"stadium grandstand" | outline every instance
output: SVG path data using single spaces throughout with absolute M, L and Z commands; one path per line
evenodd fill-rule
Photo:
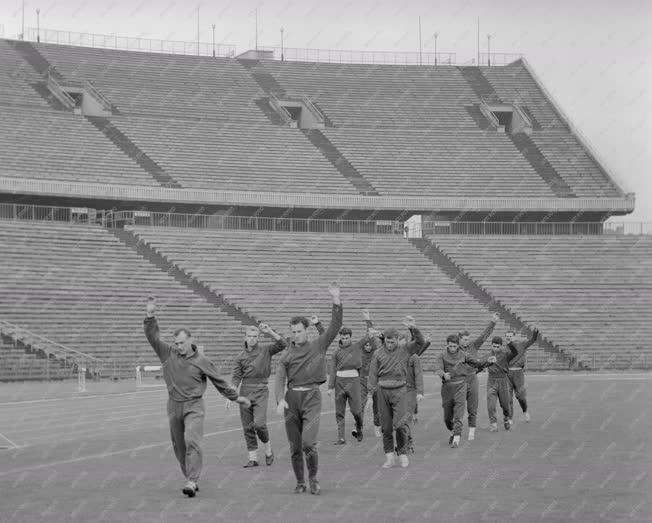
M 412 314 L 436 347 L 443 346 L 446 335 L 464 329 L 478 334 L 494 312 L 500 313 L 499 333 L 511 328 L 525 335 L 537 326 L 543 335 L 530 352 L 528 369 L 652 368 L 652 231 L 643 225 L 618 228 L 609 221 L 634 211 L 634 194 L 624 192 L 550 96 L 524 57 L 499 66 L 387 64 L 281 60 L 270 50 L 249 51 L 237 56 L 195 56 L 0 39 L 0 334 L 0 380 L 63 379 L 85 370 L 88 376 L 133 377 L 135 367 L 152 361 L 152 353 L 142 333 L 143 300 L 149 295 L 157 296 L 166 337 L 178 326 L 188 326 L 209 355 L 226 369 L 240 348 L 245 327 L 263 320 L 287 335 L 289 317 L 297 313 L 328 316 L 327 302 L 317 290 L 335 278 L 342 284 L 347 326 L 362 334 L 362 311 L 368 308 L 379 326 L 396 325 L 404 314 Z M 425 369 L 432 365 L 432 356 L 424 354 Z

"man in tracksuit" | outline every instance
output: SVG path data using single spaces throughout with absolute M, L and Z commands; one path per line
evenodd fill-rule
M 531 338 L 523 342 L 517 342 L 514 338 L 515 334 L 514 331 L 507 331 L 506 335 L 506 339 L 508 346 L 512 346 L 518 351 L 518 355 L 511 360 L 508 375 L 510 387 L 510 403 L 513 403 L 513 395 L 515 395 L 521 407 L 526 422 L 529 422 L 531 418 L 528 409 L 524 373 L 524 369 L 526 362 L 526 351 L 538 339 L 539 331 L 535 328 Z
M 512 422 L 512 416 L 510 394 L 510 388 L 508 375 L 510 360 L 517 355 L 517 349 L 511 345 L 505 348 L 501 337 L 497 336 L 492 339 L 491 354 L 496 358 L 496 362 L 488 366 L 487 394 L 487 406 L 490 424 L 489 430 L 493 432 L 497 431 L 497 419 L 496 414 L 497 400 L 499 401 L 503 414 L 504 426 L 505 430 L 510 430 Z
M 333 301 L 331 322 L 327 330 L 312 341 L 308 341 L 308 329 L 310 322 L 307 318 L 298 316 L 291 319 L 292 342 L 281 358 L 277 369 L 275 393 L 279 413 L 284 412 L 286 431 L 290 447 L 292 465 L 297 482 L 294 493 L 303 493 L 307 491 L 304 478 L 304 454 L 309 476 L 310 492 L 315 495 L 320 494 L 320 486 L 317 479 L 318 467 L 318 454 L 316 445 L 321 412 L 321 395 L 319 386 L 326 381 L 326 352 L 342 326 L 343 311 L 340 299 L 340 288 L 335 282 L 328 287 Z M 287 380 L 287 392 L 284 391 Z
M 417 354 L 412 354 L 408 360 L 406 384 L 408 423 L 408 452 L 414 453 L 413 432 L 417 406 L 424 396 L 424 386 L 423 375 L 420 358 Z
M 259 438 L 264 447 L 266 465 L 272 465 L 274 458 L 267 426 L 268 388 L 268 380 L 271 373 L 271 360 L 274 355 L 284 350 L 287 346 L 286 341 L 266 324 L 260 323 L 260 329 L 254 326 L 247 327 L 244 345 L 244 349 L 235 359 L 232 378 L 232 384 L 236 389 L 240 386 L 240 393 L 247 396 L 252 402 L 251 407 L 240 406 L 240 415 L 243 428 L 245 441 L 249 455 L 248 461 L 244 468 L 258 467 L 258 461 L 257 454 Z M 259 343 L 259 332 L 270 335 L 275 341 L 271 343 Z
M 495 362 L 495 357 L 491 356 L 487 361 L 481 361 L 470 356 L 459 348 L 459 335 L 449 335 L 446 341 L 448 346 L 435 360 L 435 373 L 443 379 L 441 390 L 444 419 L 446 426 L 450 432 L 449 444 L 456 449 L 459 445 L 462 429 L 462 419 L 466 403 L 468 375 L 482 369 Z
M 389 468 L 395 465 L 395 448 L 402 467 L 406 467 L 410 464 L 407 456 L 409 415 L 407 408 L 407 363 L 412 354 L 419 353 L 425 342 L 412 317 L 408 316 L 403 323 L 410 331 L 413 341 L 399 345 L 399 332 L 395 329 L 388 329 L 383 334 L 383 344 L 375 352 L 370 363 L 369 376 L 369 391 L 372 393 L 377 390 L 380 416 L 383 438 L 383 445 L 386 458 L 383 468 Z M 395 445 L 394 432 L 396 436 L 396 447 Z
M 471 441 L 475 439 L 475 431 L 477 423 L 477 415 L 479 400 L 479 383 L 476 371 L 468 374 L 467 389 L 467 396 L 466 400 L 467 404 L 468 420 L 469 429 L 468 436 L 468 440 Z M 476 339 L 472 340 L 468 331 L 464 331 L 460 333 L 460 348 L 470 356 L 477 359 L 478 355 L 478 351 L 493 331 L 499 318 L 498 314 L 494 313 L 492 319 L 482 333 Z
M 380 344 L 378 337 L 369 337 L 363 346 L 361 354 L 360 382 L 361 398 L 361 414 L 363 421 L 365 409 L 369 395 L 368 378 L 370 365 L 373 355 Z M 374 431 L 376 438 L 381 436 L 380 418 L 378 408 L 378 397 L 377 390 L 371 394 Z M 358 433 L 352 435 L 356 437 Z
M 201 472 L 202 464 L 202 453 L 200 445 L 203 435 L 203 424 L 205 411 L 202 397 L 206 389 L 207 379 L 211 381 L 218 391 L 227 398 L 247 407 L 251 404 L 248 398 L 241 396 L 220 377 L 216 368 L 204 355 L 198 352 L 197 346 L 193 344 L 190 332 L 182 327 L 174 333 L 174 347 L 160 340 L 158 323 L 155 317 L 156 303 L 154 298 L 150 296 L 146 308 L 147 316 L 144 322 L 144 329 L 147 339 L 162 363 L 163 373 L 169 396 L 167 407 L 171 439 L 175 454 L 186 480 L 182 492 L 189 497 L 194 497 L 199 489 L 197 485 Z

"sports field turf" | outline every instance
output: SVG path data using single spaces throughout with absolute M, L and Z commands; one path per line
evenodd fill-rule
M 442 420 L 439 385 L 432 375 L 426 375 L 426 397 L 422 403 L 415 435 L 416 449 L 408 469 L 380 469 L 383 457 L 381 444 L 370 429 L 370 404 L 366 416 L 367 430 L 362 444 L 349 439 L 345 448 L 332 446 L 336 434 L 332 401 L 325 393 L 320 433 L 321 497 L 292 494 L 294 483 L 283 425 L 271 405 L 268 418 L 276 456 L 274 466 L 243 470 L 246 456 L 237 409 L 225 410 L 224 401 L 209 384 L 204 445 L 204 469 L 197 498 L 185 499 L 180 491 L 183 480 L 170 446 L 165 412 L 166 392 L 158 388 L 135 392 L 135 384 L 124 382 L 118 385 L 88 383 L 87 394 L 73 393 L 76 384 L 0 385 L 0 445 L 11 447 L 0 451 L 0 521 L 36 522 L 223 521 L 354 522 L 365 521 L 652 521 L 652 374 L 528 374 L 527 381 L 533 421 L 526 424 L 517 413 L 512 431 L 489 433 L 484 395 L 486 375 L 481 375 L 481 406 L 476 441 L 466 442 L 466 426 L 460 449 L 449 449 Z M 352 419 L 347 415 L 347 432 Z

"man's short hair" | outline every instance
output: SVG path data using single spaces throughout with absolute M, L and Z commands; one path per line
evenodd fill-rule
M 470 336 L 470 335 L 469 331 L 465 329 L 460 332 L 459 335 L 460 338 L 464 336 Z
M 339 333 L 340 336 L 344 336 L 349 335 L 347 336 L 352 336 L 352 331 L 350 328 L 346 327 L 342 327 L 339 332 Z
M 185 333 L 188 338 L 192 337 L 191 336 L 191 332 L 186 328 L 183 327 L 178 329 L 174 331 L 174 337 L 176 337 L 181 333 Z
M 259 328 L 253 325 L 249 325 L 246 329 L 246 333 L 252 332 L 256 331 L 255 332 L 257 336 L 260 332 Z
M 508 329 L 506 332 L 506 334 L 509 334 L 510 333 L 515 335 L 516 333 L 514 329 Z
M 502 337 L 498 336 L 496 336 L 492 338 L 492 344 L 496 344 L 501 345 L 503 344 L 503 340 Z
M 446 339 L 446 343 L 453 342 L 459 344 L 459 336 L 456 334 L 450 334 Z
M 295 316 L 290 319 L 290 324 L 291 326 L 299 324 L 303 325 L 305 329 L 308 329 L 310 325 L 310 321 L 306 317 L 302 316 Z

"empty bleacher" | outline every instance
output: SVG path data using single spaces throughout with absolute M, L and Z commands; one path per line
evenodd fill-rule
M 57 379 L 64 379 L 77 376 L 70 367 L 64 367 L 60 361 L 53 358 L 48 358 L 35 352 L 28 352 L 23 348 L 15 345 L 9 340 L 0 339 L 0 381 L 50 380 Z
M 12 106 L 21 105 L 43 107 L 48 107 L 47 102 L 29 85 L 43 80 L 39 74 L 10 46 L 6 40 L 0 39 L 0 104 Z
M 3 107 L 0 122 L 0 175 L 4 176 L 40 179 L 148 186 L 159 185 L 152 177 L 111 143 L 106 137 L 84 118 L 70 113 L 45 108 L 41 109 L 24 107 Z
M 480 285 L 529 324 L 538 326 L 549 340 L 569 350 L 593 368 L 650 366 L 652 358 L 649 341 L 652 337 L 652 236 L 598 236 L 433 236 L 429 239 Z
M 413 315 L 424 332 L 432 335 L 433 351 L 423 357 L 426 367 L 430 366 L 433 353 L 443 347 L 446 335 L 466 328 L 478 334 L 490 319 L 490 313 L 466 293 L 443 272 L 402 237 L 358 234 L 322 234 L 210 230 L 160 227 L 127 226 L 129 230 L 188 273 L 202 281 L 233 304 L 262 321 L 270 322 L 275 329 L 288 333 L 288 319 L 294 315 L 317 313 L 327 324 L 330 319 L 330 298 L 327 292 L 328 281 L 340 281 L 345 312 L 345 324 L 353 329 L 355 338 L 363 333 L 362 310 L 368 308 L 379 326 L 399 326 L 405 314 Z M 547 368 L 562 367 L 564 363 L 537 348 L 532 353 L 532 365 Z M 503 333 L 506 327 L 500 324 L 496 332 Z
M 157 297 L 160 305 L 159 317 L 163 337 L 170 340 L 173 329 L 183 326 L 190 328 L 199 345 L 204 346 L 208 355 L 227 365 L 234 354 L 241 349 L 243 332 L 241 324 L 219 310 L 129 249 L 107 230 L 100 227 L 62 223 L 0 220 L 0 265 L 3 269 L 0 273 L 0 318 L 75 350 L 114 362 L 106 365 L 104 374 L 133 375 L 136 363 L 156 362 L 157 358 L 144 337 L 142 324 L 146 297 L 151 294 Z

